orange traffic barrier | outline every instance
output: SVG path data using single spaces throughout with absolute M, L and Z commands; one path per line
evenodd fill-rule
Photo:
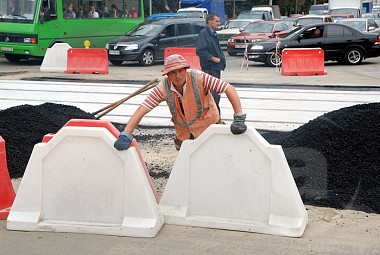
M 196 55 L 196 48 L 181 48 L 169 47 L 165 49 L 164 54 L 164 58 L 174 54 L 179 54 L 183 56 L 188 64 L 189 64 L 191 68 L 201 70 L 200 61 L 198 55 Z
M 88 49 L 74 48 L 70 48 L 67 52 L 67 68 L 65 72 L 70 74 L 74 73 L 87 74 L 108 74 L 108 57 L 106 49 Z
M 0 219 L 6 219 L 8 216 L 11 207 L 15 198 L 15 193 L 10 179 L 8 170 L 7 166 L 6 157 L 5 143 L 4 139 L 0 136 Z
M 327 73 L 324 69 L 324 51 L 320 48 L 295 48 L 291 49 L 284 49 L 282 52 L 282 63 L 281 74 L 284 76 L 297 76 L 324 75 Z

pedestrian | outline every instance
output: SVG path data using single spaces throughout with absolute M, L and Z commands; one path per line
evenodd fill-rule
M 211 89 L 221 94 L 225 92 L 234 110 L 234 120 L 230 127 L 232 134 L 241 134 L 245 132 L 247 128 L 245 121 L 246 115 L 242 110 L 240 99 L 234 87 L 228 83 L 199 70 L 191 69 L 184 59 L 181 55 L 175 54 L 166 58 L 164 62 L 164 68 L 162 72 L 165 77 L 149 94 L 132 116 L 126 126 L 124 131 L 120 133 L 119 137 L 113 146 L 119 150 L 124 150 L 128 149 L 133 139 L 132 133 L 138 125 L 143 117 L 162 102 L 166 101 L 170 111 L 176 134 L 175 145 L 178 151 L 184 140 L 197 138 L 203 132 L 211 125 L 220 123 L 220 116 L 213 98 L 210 93 Z
M 217 78 L 221 79 L 221 71 L 225 69 L 226 65 L 226 62 L 224 54 L 220 46 L 216 31 L 220 25 L 220 17 L 216 14 L 212 13 L 207 16 L 206 20 L 207 26 L 201 30 L 198 36 L 196 47 L 196 53 L 200 59 L 200 64 L 203 72 L 207 73 Z M 220 115 L 220 109 L 219 105 L 220 99 L 220 95 L 214 91 L 212 91 L 212 94 L 216 103 Z

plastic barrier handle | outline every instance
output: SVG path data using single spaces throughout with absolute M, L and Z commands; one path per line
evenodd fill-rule
M 145 85 L 128 96 L 127 97 L 117 101 L 101 109 L 94 114 L 92 115 L 94 115 L 99 112 L 103 112 L 96 116 L 95 119 L 99 119 L 114 109 L 128 100 L 133 97 L 139 94 L 156 86 L 158 82 L 158 80 L 156 77 L 155 79 L 149 82 Z

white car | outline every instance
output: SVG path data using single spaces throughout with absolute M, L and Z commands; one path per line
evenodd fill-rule
M 225 25 L 221 27 L 221 30 L 216 31 L 216 32 L 218 36 L 219 42 L 223 50 L 227 48 L 227 42 L 229 37 L 236 34 L 240 33 L 243 28 L 247 25 L 252 22 L 256 21 L 258 20 L 246 19 L 237 19 L 235 20 L 229 20 Z
M 306 15 L 299 18 L 297 22 L 297 26 L 304 26 L 314 24 L 330 22 L 334 22 L 333 21 L 330 15 Z
M 356 29 L 364 33 L 371 33 L 380 34 L 380 28 L 376 22 L 372 19 L 368 18 L 352 18 L 348 19 L 342 19 L 337 21 L 337 23 L 339 23 L 347 25 Z

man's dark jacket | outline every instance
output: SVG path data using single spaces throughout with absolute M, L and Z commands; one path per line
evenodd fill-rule
M 196 48 L 196 53 L 199 57 L 202 70 L 224 70 L 226 66 L 226 62 L 225 57 L 219 43 L 219 41 L 216 33 L 211 30 L 209 26 L 207 26 L 201 30 L 198 36 Z M 222 60 L 218 63 L 211 61 L 211 57 L 217 57 Z

